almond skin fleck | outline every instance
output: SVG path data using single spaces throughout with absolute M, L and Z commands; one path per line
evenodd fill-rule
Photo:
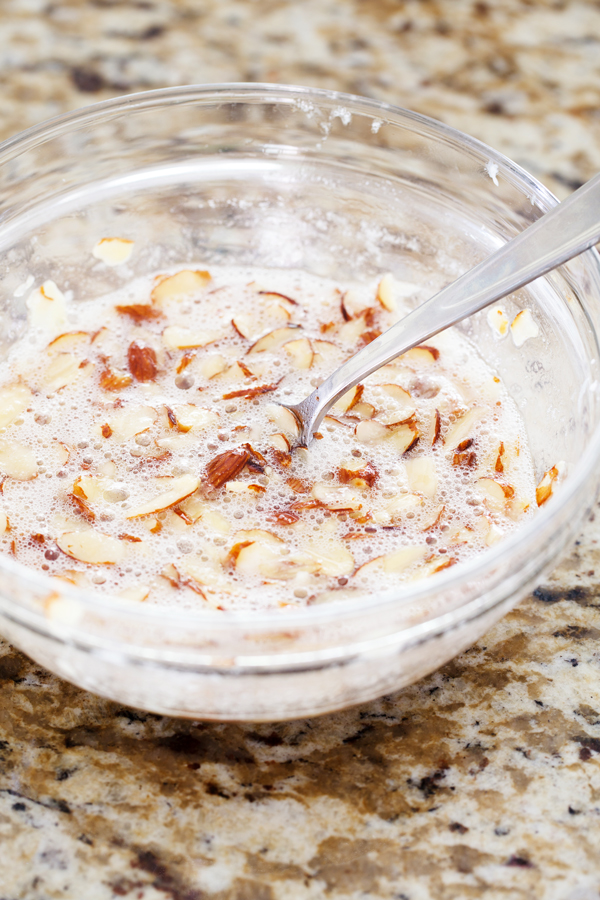
M 256 386 L 229 392 L 223 395 L 223 399 L 245 398 L 248 399 L 270 392 L 275 391 L 277 388 L 279 383 L 276 384 Z
M 107 364 L 100 374 L 100 385 L 104 390 L 111 391 L 118 391 L 132 384 L 132 377 L 128 374 L 119 372 L 111 369 Z
M 205 474 L 205 481 L 210 490 L 217 490 L 240 473 L 248 461 L 251 457 L 250 451 L 246 449 L 240 449 L 236 450 L 229 450 L 213 458 L 206 467 Z
M 461 466 L 471 468 L 476 465 L 477 459 L 475 452 L 467 450 L 455 452 L 453 456 L 453 466 Z
M 434 433 L 433 435 L 432 446 L 435 445 L 438 440 L 440 435 L 441 425 L 441 419 L 440 414 L 438 408 L 435 411 Z
M 102 435 L 105 439 L 106 438 L 110 437 L 112 434 L 112 429 L 109 424 L 104 424 L 101 428 Z
M 127 357 L 129 370 L 134 378 L 140 382 L 147 382 L 153 380 L 156 376 L 158 368 L 156 354 L 153 348 L 139 344 L 138 342 L 132 342 L 128 349 Z

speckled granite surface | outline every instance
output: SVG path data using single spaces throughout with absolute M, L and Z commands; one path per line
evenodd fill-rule
M 591 521 L 572 553 L 546 584 L 460 658 L 411 689 L 340 715 L 274 726 L 207 725 L 168 719 L 118 707 L 61 682 L 4 644 L 0 644 L 0 899 L 9 900 L 137 898 L 141 900 L 277 900 L 341 898 L 598 900 L 600 885 L 600 526 Z M 68 109 L 118 93 L 185 82 L 240 80 L 295 82 L 349 90 L 398 103 L 442 119 L 489 142 L 526 166 L 561 196 L 600 169 L 600 6 L 598 2 L 370 0 L 140 0 L 136 2 L 5 0 L 0 6 L 0 138 Z

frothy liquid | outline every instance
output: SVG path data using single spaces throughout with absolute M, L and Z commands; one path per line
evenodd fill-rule
M 295 424 L 277 403 L 300 401 L 342 362 L 406 312 L 400 288 L 388 275 L 379 283 L 344 285 L 300 272 L 202 266 L 142 278 L 92 304 L 70 304 L 51 281 L 29 297 L 30 330 L 0 369 L 0 470 L 5 476 L 1 501 L 2 548 L 27 565 L 53 576 L 139 602 L 226 609 L 302 606 L 398 586 L 431 575 L 474 556 L 515 528 L 537 506 L 533 468 L 520 415 L 504 388 L 466 339 L 452 329 L 377 372 L 337 403 L 308 451 L 292 451 Z

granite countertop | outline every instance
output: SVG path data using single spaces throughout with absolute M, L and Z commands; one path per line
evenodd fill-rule
M 373 703 L 323 718 L 272 725 L 220 725 L 175 720 L 120 707 L 62 682 L 4 643 L 0 645 L 0 897 L 4 900 L 46 900 L 50 898 L 159 900 L 304 900 L 379 897 L 391 900 L 443 900 L 525 898 L 533 900 L 599 900 L 600 891 L 600 528 L 592 519 L 568 557 L 545 584 L 464 654 L 419 684 Z M 424 0 L 105 0 L 4 0 L 0 10 L 0 138 L 71 108 L 120 93 L 187 82 L 238 80 L 294 82 L 339 89 L 385 99 L 441 119 L 503 150 L 562 196 L 600 169 L 600 7 L 597 2 Z

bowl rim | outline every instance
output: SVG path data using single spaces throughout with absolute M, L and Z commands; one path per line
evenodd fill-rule
M 157 605 L 132 605 L 110 594 L 103 594 L 64 584 L 60 588 L 61 593 L 95 615 L 105 614 L 152 624 L 192 626 L 197 623 L 218 632 L 236 627 L 252 633 L 260 630 L 281 629 L 282 625 L 302 631 L 331 622 L 340 625 L 365 612 L 373 615 L 458 588 L 460 584 L 483 576 L 511 556 L 515 548 L 531 542 L 542 529 L 553 531 L 563 510 L 580 491 L 600 460 L 600 428 L 599 424 L 594 430 L 576 471 L 570 473 L 557 498 L 537 511 L 535 516 L 503 540 L 472 559 L 439 573 L 437 577 L 412 585 L 406 593 L 393 589 L 365 597 L 292 609 L 227 611 L 209 609 L 185 610 Z M 385 102 L 337 91 L 289 84 L 233 82 L 210 84 L 191 84 L 133 93 L 87 105 L 41 122 L 0 142 L 0 165 L 62 134 L 130 112 L 195 103 L 268 102 L 320 102 L 329 106 L 336 103 L 354 113 L 423 134 L 501 166 L 502 176 L 530 192 L 530 200 L 544 213 L 559 202 L 557 198 L 526 170 L 483 142 L 431 117 Z M 403 636 L 445 631 L 484 612 L 479 597 L 400 629 Z M 56 584 L 47 576 L 3 554 L 0 558 L 0 570 L 29 584 L 39 593 L 56 593 Z M 600 257 L 594 248 L 581 255 L 600 271 Z M 24 609 L 24 604 L 3 594 L 3 605 Z M 486 609 L 501 603 L 502 598 L 493 600 Z M 41 609 L 38 615 L 51 625 Z M 594 333 L 597 345 L 600 334 Z

